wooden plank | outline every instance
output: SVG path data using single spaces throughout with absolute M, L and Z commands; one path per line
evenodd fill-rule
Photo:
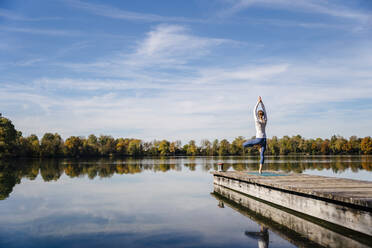
M 305 183 L 305 184 L 301 182 L 297 183 L 281 183 L 282 185 L 287 186 L 300 186 L 304 188 L 362 188 L 369 189 L 372 188 L 368 185 L 350 184 L 352 185 L 338 184 L 315 184 Z
M 322 191 L 339 192 L 359 192 L 370 193 L 372 192 L 372 188 L 359 188 L 355 187 L 351 188 L 344 188 L 338 187 L 340 188 L 328 187 L 314 187 L 310 188 L 301 188 L 307 190 Z

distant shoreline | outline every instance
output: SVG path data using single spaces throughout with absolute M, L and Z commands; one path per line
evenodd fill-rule
M 194 140 L 189 141 L 187 144 L 183 144 L 179 141 L 157 140 L 146 142 L 139 139 L 127 138 L 113 138 L 112 136 L 102 135 L 98 137 L 92 134 L 87 137 L 73 136 L 63 140 L 58 133 L 45 133 L 40 141 L 37 135 L 31 135 L 27 137 L 23 137 L 21 132 L 15 129 L 14 126 L 10 120 L 0 115 L 0 158 L 12 157 L 47 158 L 67 158 L 92 157 L 96 158 L 103 157 L 154 157 L 177 156 L 235 156 L 258 155 L 258 147 L 247 148 L 243 148 L 243 144 L 246 139 L 242 136 L 237 137 L 231 142 L 225 139 L 220 140 L 216 139 L 212 141 L 205 139 L 201 141 L 198 146 Z M 329 139 L 306 139 L 299 135 L 290 137 L 285 135 L 281 138 L 274 136 L 270 139 L 267 139 L 267 146 L 266 155 L 284 155 L 353 155 L 372 154 L 372 138 L 369 136 L 362 138 L 352 136 L 348 139 L 338 135 L 334 135 Z

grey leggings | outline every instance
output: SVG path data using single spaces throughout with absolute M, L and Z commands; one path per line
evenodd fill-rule
M 243 143 L 243 147 L 251 147 L 255 145 L 260 145 L 262 149 L 261 148 L 260 157 L 260 164 L 264 164 L 264 155 L 266 148 L 266 138 L 256 138 L 247 141 Z

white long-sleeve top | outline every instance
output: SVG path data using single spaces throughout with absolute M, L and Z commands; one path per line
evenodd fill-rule
M 267 119 L 267 114 L 263 102 L 257 102 L 257 103 L 254 109 L 254 115 L 256 131 L 256 138 L 266 138 L 265 127 L 266 127 Z M 258 117 L 258 113 L 257 110 L 260 103 L 261 104 L 264 115 L 263 120 L 262 120 Z

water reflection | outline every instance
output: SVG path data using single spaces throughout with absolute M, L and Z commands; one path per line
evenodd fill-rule
M 6 199 L 10 194 L 14 186 L 20 183 L 22 178 L 34 180 L 39 174 L 45 182 L 59 180 L 62 175 L 66 175 L 71 178 L 86 176 L 90 179 L 98 177 L 103 178 L 110 177 L 116 174 L 132 174 L 141 173 L 145 171 L 157 172 L 178 171 L 182 171 L 183 168 L 192 171 L 196 171 L 196 166 L 200 166 L 202 170 L 207 172 L 212 169 L 217 170 L 219 162 L 223 162 L 223 170 L 235 170 L 240 171 L 257 169 L 257 157 L 198 157 L 194 158 L 176 157 L 178 158 L 149 159 L 109 159 L 87 160 L 59 160 L 55 159 L 47 160 L 12 160 L 8 161 L 0 160 L 0 200 Z M 265 165 L 265 169 L 300 173 L 306 170 L 313 169 L 319 170 L 330 169 L 335 173 L 350 170 L 357 173 L 359 170 L 372 171 L 372 156 L 285 156 L 283 157 L 269 157 Z
M 298 247 L 371 247 L 372 241 L 372 237 L 364 234 L 352 231 L 348 229 L 325 222 L 320 222 L 316 219 L 276 205 L 271 203 L 265 202 L 257 198 L 251 197 L 218 185 L 214 185 L 214 192 L 210 194 L 218 200 L 218 206 L 227 206 L 259 224 L 259 230 L 248 230 L 243 233 L 251 239 L 257 240 L 258 247 L 268 247 L 269 243 L 269 229 Z
M 265 234 L 263 229 L 262 239 L 258 236 L 254 237 L 247 233 L 260 232 L 260 225 L 267 228 L 267 236 L 270 248 L 304 246 L 308 241 L 300 242 L 297 234 L 292 235 L 285 225 L 278 226 L 267 218 L 263 218 L 251 211 L 250 218 L 242 217 L 225 198 L 217 201 L 209 195 L 213 188 L 213 177 L 208 171 L 217 168 L 218 162 L 223 162 L 226 170 L 247 170 L 256 169 L 258 159 L 254 157 L 204 157 L 188 158 L 180 157 L 161 159 L 110 159 L 88 160 L 22 160 L 0 161 L 0 247 L 120 247 L 255 247 L 259 244 L 265 244 Z M 349 169 L 366 171 L 362 165 L 362 161 L 370 161 L 369 157 L 314 157 L 309 156 L 301 159 L 296 157 L 269 158 L 268 167 L 289 171 L 284 168 L 293 168 L 300 171 L 310 168 L 333 167 L 343 166 Z M 332 234 L 336 241 L 323 238 L 324 242 L 345 242 Z M 301 221 L 294 218 L 293 223 L 303 226 Z M 315 228 L 309 227 L 309 233 Z M 283 215 L 277 215 L 284 220 Z
M 266 226 L 262 225 L 260 225 L 260 230 L 259 232 L 245 231 L 245 235 L 250 238 L 256 239 L 258 242 L 258 247 L 261 248 L 268 248 L 269 242 L 269 234 L 268 229 Z

